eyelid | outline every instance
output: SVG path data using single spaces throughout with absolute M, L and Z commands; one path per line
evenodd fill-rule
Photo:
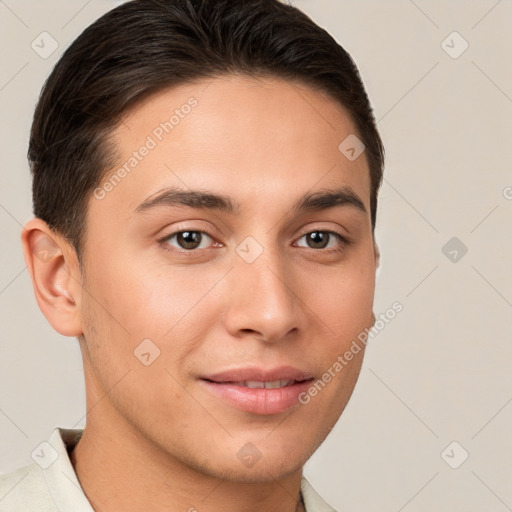
M 167 239 L 176 234 L 189 231 L 194 232 L 198 232 L 203 233 L 209 236 L 215 240 L 218 235 L 219 231 L 210 227 L 210 222 L 204 222 L 203 220 L 191 218 L 184 221 L 179 221 L 160 230 L 160 232 L 167 233 L 159 237 L 159 241 Z M 191 225 L 187 225 L 187 223 L 194 223 Z M 204 224 L 208 224 L 208 226 L 204 226 Z
M 302 237 L 313 232 L 319 232 L 332 233 L 338 236 L 343 241 L 347 243 L 351 243 L 350 236 L 345 230 L 341 230 L 337 228 L 321 226 L 312 226 L 314 227 L 309 227 L 305 230 L 302 233 L 298 238 Z

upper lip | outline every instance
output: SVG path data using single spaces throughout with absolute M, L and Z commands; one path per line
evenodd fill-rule
M 267 369 L 254 366 L 249 366 L 225 370 L 217 373 L 200 377 L 203 379 L 219 383 L 252 381 L 263 382 L 272 382 L 280 380 L 288 380 L 303 381 L 312 379 L 313 375 L 309 372 L 290 366 L 283 366 Z

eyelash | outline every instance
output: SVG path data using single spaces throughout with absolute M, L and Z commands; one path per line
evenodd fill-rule
M 166 243 L 175 236 L 185 232 L 200 233 L 209 237 L 215 241 L 215 238 L 211 234 L 204 230 L 182 229 L 183 230 L 176 231 L 158 240 L 158 242 L 162 245 L 164 250 L 180 254 L 191 254 L 208 249 L 183 249 L 170 246 Z M 340 243 L 336 248 L 324 249 L 317 249 L 309 247 L 303 247 L 309 250 L 329 254 L 341 252 L 351 245 L 352 242 L 344 236 L 336 231 L 316 229 L 302 234 L 297 240 L 299 240 L 312 233 L 324 233 L 335 236 L 339 239 Z

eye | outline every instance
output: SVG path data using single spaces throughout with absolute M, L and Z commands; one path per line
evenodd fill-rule
M 212 241 L 212 237 L 203 231 L 186 230 L 188 231 L 180 231 L 172 234 L 161 240 L 162 243 L 167 244 L 182 250 L 188 251 L 192 251 L 196 249 L 204 249 L 208 247 L 208 240 Z M 173 241 L 178 245 L 174 245 Z
M 314 249 L 319 249 L 342 250 L 344 246 L 349 244 L 349 241 L 344 237 L 338 233 L 332 231 L 320 230 L 316 230 L 303 235 L 299 240 L 305 239 L 306 245 L 298 243 L 299 247 L 306 247 Z M 334 244 L 330 242 L 334 240 Z

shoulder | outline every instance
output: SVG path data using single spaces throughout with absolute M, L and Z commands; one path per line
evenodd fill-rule
M 34 462 L 19 468 L 9 473 L 0 475 L 0 512 L 6 512 L 85 512 L 93 512 L 79 484 L 68 454 L 68 450 L 75 445 L 82 433 L 82 429 L 67 429 L 56 427 L 48 440 L 39 444 L 33 455 Z
M 26 466 L 21 467 L 12 472 L 0 475 L 0 510 L 3 512 L 58 512 L 51 495 L 46 484 L 43 472 L 39 465 L 33 463 Z

